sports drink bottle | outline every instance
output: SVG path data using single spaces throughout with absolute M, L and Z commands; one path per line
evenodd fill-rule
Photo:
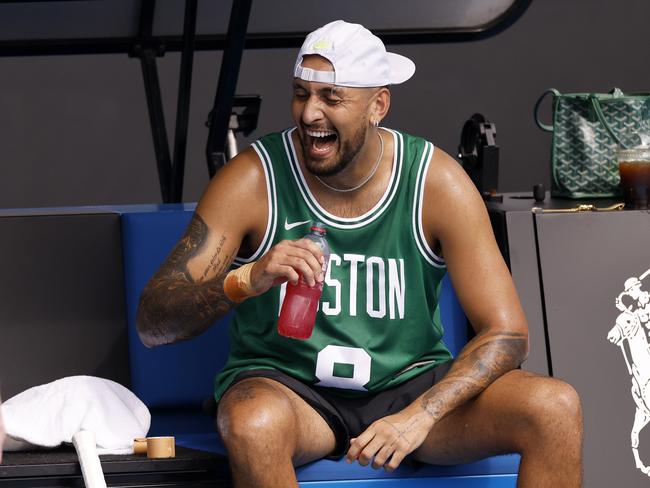
M 309 286 L 301 277 L 296 285 L 288 283 L 278 322 L 278 331 L 280 335 L 297 339 L 307 339 L 312 335 L 316 314 L 322 291 L 324 282 L 318 282 L 313 286 Z M 323 252 L 324 260 L 322 266 L 322 272 L 324 277 L 326 272 L 330 255 L 329 247 L 325 238 L 326 230 L 323 224 L 318 222 L 312 226 L 310 232 L 304 237 L 316 243 Z

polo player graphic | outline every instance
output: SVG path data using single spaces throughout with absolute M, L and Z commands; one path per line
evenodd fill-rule
M 643 281 L 650 273 L 650 268 L 639 277 L 632 277 L 627 279 L 624 284 L 624 289 L 615 300 L 615 305 L 620 312 L 614 325 L 608 333 L 607 339 L 621 348 L 632 383 L 631 392 L 636 408 L 633 426 L 631 433 L 631 444 L 636 467 L 650 477 L 650 468 L 641 461 L 638 451 L 639 443 L 639 433 L 650 420 L 650 343 L 649 339 L 650 327 L 650 292 L 643 289 Z

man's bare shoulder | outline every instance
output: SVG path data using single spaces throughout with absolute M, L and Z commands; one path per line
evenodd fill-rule
M 212 179 L 207 187 L 198 204 L 196 212 L 212 230 L 229 234 L 238 241 L 245 241 L 243 247 L 254 247 L 264 233 L 268 217 L 266 177 L 262 164 L 257 154 L 252 148 L 248 148 L 239 154 L 225 165 Z
M 448 216 L 456 216 L 468 212 L 485 212 L 485 206 L 481 197 L 475 186 L 460 164 L 442 149 L 436 148 L 432 156 L 425 182 L 425 205 L 431 209 L 435 209 L 434 214 L 441 217 Z
M 197 209 L 201 214 L 215 206 L 224 207 L 231 207 L 245 202 L 250 205 L 265 204 L 266 200 L 266 177 L 260 160 L 256 152 L 250 147 L 240 153 L 219 170 L 209 183 L 200 200 Z M 244 210 L 240 206 L 239 211 Z

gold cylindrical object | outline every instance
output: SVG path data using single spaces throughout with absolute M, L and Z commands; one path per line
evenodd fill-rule
M 138 438 L 134 439 L 134 454 L 139 455 L 143 455 L 147 453 L 147 439 L 145 438 Z
M 154 459 L 171 458 L 175 457 L 175 439 L 172 435 L 167 437 L 147 437 L 147 457 L 150 459 Z

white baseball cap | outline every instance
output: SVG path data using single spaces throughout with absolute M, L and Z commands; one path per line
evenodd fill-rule
M 342 20 L 336 20 L 314 31 L 307 36 L 298 54 L 294 69 L 294 77 L 309 81 L 327 83 L 339 86 L 356 87 L 376 87 L 404 83 L 415 73 L 415 64 L 408 58 L 398 54 L 387 52 L 381 40 L 360 24 L 348 23 Z M 320 55 L 329 61 L 334 67 L 334 71 L 319 71 L 300 66 L 305 55 Z

